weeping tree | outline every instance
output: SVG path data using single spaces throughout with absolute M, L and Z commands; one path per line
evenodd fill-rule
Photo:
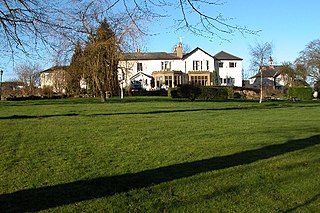
M 119 85 L 118 82 L 118 64 L 120 53 L 118 46 L 116 34 L 111 30 L 106 18 L 97 30 L 96 33 L 91 36 L 84 50 L 85 68 L 84 66 L 85 72 L 89 79 L 92 84 L 91 87 L 94 88 L 99 95 L 102 102 L 106 102 L 106 93 L 110 93 L 112 95 L 117 94 Z

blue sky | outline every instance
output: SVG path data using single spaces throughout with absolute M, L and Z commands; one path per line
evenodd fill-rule
M 222 41 L 217 38 L 211 41 L 207 38 L 203 38 L 184 32 L 175 32 L 175 30 L 171 30 L 171 33 L 166 33 L 150 37 L 147 41 L 147 47 L 148 51 L 171 51 L 173 45 L 178 42 L 180 37 L 182 37 L 183 42 L 189 45 L 191 49 L 199 47 L 211 54 L 215 54 L 220 51 L 223 50 L 240 57 L 244 59 L 244 63 L 243 67 L 246 72 L 249 68 L 250 62 L 249 45 L 254 46 L 256 42 L 273 42 L 273 54 L 274 62 L 279 64 L 285 61 L 289 61 L 293 62 L 298 56 L 300 51 L 304 49 L 306 44 L 315 39 L 320 38 L 320 27 L 319 29 L 320 19 L 318 13 L 320 6 L 320 1 L 314 0 L 309 0 L 303 1 L 299 0 L 270 0 L 266 1 L 256 0 L 230 0 L 223 5 L 212 8 L 212 14 L 216 14 L 217 10 L 226 17 L 234 19 L 230 22 L 245 26 L 253 30 L 262 30 L 257 36 L 246 34 L 244 38 L 239 32 L 232 36 L 226 35 L 230 42 Z
M 215 16 L 219 12 L 225 17 L 233 19 L 229 22 L 248 27 L 253 30 L 262 30 L 257 36 L 253 35 L 243 35 L 237 32 L 233 36 L 225 35 L 229 42 L 216 38 L 210 39 L 193 35 L 192 33 L 184 31 L 177 31 L 168 23 L 168 19 L 164 19 L 154 22 L 150 28 L 150 34 L 157 33 L 153 36 L 146 36 L 144 39 L 144 46 L 141 50 L 171 52 L 173 47 L 180 39 L 192 49 L 199 47 L 213 55 L 222 50 L 230 53 L 244 59 L 243 64 L 243 68 L 247 73 L 250 65 L 249 45 L 254 46 L 256 42 L 273 42 L 273 56 L 275 63 L 279 64 L 285 61 L 289 61 L 293 62 L 298 56 L 299 52 L 304 49 L 306 44 L 315 39 L 320 38 L 320 34 L 318 10 L 320 9 L 320 1 L 316 0 L 270 0 L 266 1 L 256 0 L 226 0 L 224 4 L 206 9 L 207 14 Z M 4 70 L 4 80 L 9 80 L 15 77 L 12 66 L 12 62 L 6 63 L 0 60 L 0 69 Z M 43 68 L 46 69 L 52 65 L 50 61 L 51 57 L 49 56 L 41 62 Z M 17 65 L 21 60 L 16 60 Z

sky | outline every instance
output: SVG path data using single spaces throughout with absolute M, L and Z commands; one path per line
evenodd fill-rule
M 320 1 L 316 0 L 270 0 L 266 1 L 256 0 L 224 0 L 222 5 L 209 7 L 204 10 L 209 15 L 214 15 L 220 13 L 226 18 L 232 18 L 229 23 L 247 27 L 252 30 L 261 30 L 257 35 L 243 34 L 235 32 L 234 35 L 224 35 L 229 41 L 224 41 L 217 37 L 209 38 L 198 36 L 186 31 L 178 31 L 169 24 L 167 19 L 161 19 L 152 23 L 149 29 L 149 34 L 156 34 L 144 36 L 142 49 L 151 52 L 171 52 L 174 45 L 178 43 L 181 39 L 183 43 L 188 45 L 191 50 L 198 47 L 213 55 L 221 51 L 225 51 L 238 57 L 243 58 L 243 70 L 249 78 L 253 71 L 249 71 L 250 65 L 249 45 L 254 46 L 257 42 L 261 43 L 270 42 L 273 44 L 273 54 L 274 64 L 280 64 L 283 62 L 293 62 L 308 43 L 315 39 L 320 39 L 320 19 L 318 13 L 320 6 Z M 15 79 L 14 69 L 11 62 L 0 61 L 0 69 L 4 70 L 3 81 Z M 44 70 L 52 66 L 49 56 L 40 61 Z M 173 14 L 179 11 L 172 11 Z M 194 17 L 189 15 L 190 19 Z
M 318 12 L 320 8 L 320 1 L 316 0 L 270 0 L 266 1 L 256 0 L 229 0 L 222 5 L 214 8 L 212 14 L 218 11 L 226 17 L 233 19 L 231 23 L 235 23 L 242 26 L 246 26 L 250 29 L 255 30 L 262 30 L 256 35 L 243 35 L 237 32 L 233 36 L 225 35 L 230 41 L 222 41 L 218 37 L 212 40 L 193 35 L 191 33 L 171 31 L 171 34 L 153 36 L 148 39 L 148 51 L 164 51 L 168 52 L 172 51 L 172 46 L 178 42 L 181 36 L 183 43 L 188 44 L 193 49 L 198 47 L 213 55 L 221 51 L 225 51 L 238 57 L 243 58 L 243 67 L 244 71 L 249 73 L 250 63 L 249 45 L 254 46 L 258 42 L 271 42 L 273 45 L 273 54 L 274 64 L 280 64 L 288 61 L 293 62 L 309 42 L 315 39 L 320 39 L 320 27 L 319 29 L 320 20 Z

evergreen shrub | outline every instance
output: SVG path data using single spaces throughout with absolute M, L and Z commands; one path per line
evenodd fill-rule
M 308 100 L 310 100 L 312 99 L 313 89 L 310 87 L 299 86 L 297 87 L 290 87 L 288 91 L 289 99 Z

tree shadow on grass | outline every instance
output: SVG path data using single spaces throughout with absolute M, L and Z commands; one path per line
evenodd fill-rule
M 36 119 L 45 118 L 56 117 L 60 117 L 67 116 L 65 117 L 80 116 L 106 116 L 127 115 L 140 115 L 153 114 L 174 113 L 194 112 L 209 111 L 219 111 L 240 110 L 249 110 L 264 109 L 283 108 L 283 106 L 259 107 L 261 106 L 248 106 L 244 107 L 238 106 L 233 107 L 213 108 L 209 108 L 187 109 L 180 109 L 158 110 L 153 111 L 133 112 L 120 112 L 102 113 L 84 114 L 82 115 L 78 113 L 57 114 L 47 115 L 14 115 L 2 117 L 0 117 L 0 120 L 21 119 Z
M 312 203 L 320 199 L 320 194 L 318 194 L 316 195 L 310 199 L 306 200 L 303 204 L 300 204 L 292 208 L 285 211 L 285 213 L 288 213 L 293 212 L 299 209 L 300 208 L 307 206 Z
M 293 106 L 277 104 L 268 104 L 270 105 L 266 105 L 244 106 L 235 106 L 231 107 L 213 108 L 207 108 L 185 109 L 177 109 L 159 110 L 151 111 L 135 112 L 129 111 L 131 112 L 121 112 L 99 113 L 87 114 L 71 113 L 63 114 L 41 115 L 14 115 L 10 116 L 0 117 L 0 120 L 21 119 L 37 119 L 55 117 L 60 117 L 67 116 L 65 117 L 82 116 L 87 116 L 91 117 L 98 116 L 107 116 L 128 115 L 140 115 L 153 114 L 174 113 L 196 112 L 207 111 L 207 112 L 212 111 L 222 111 L 243 110 L 266 110 L 270 109 L 287 108 L 293 107 Z M 294 106 L 303 108 L 308 107 L 320 107 L 318 106 Z
M 45 187 L 23 190 L 7 194 L 0 195 L 0 212 L 11 212 L 38 211 L 82 201 L 109 196 L 119 193 L 126 192 L 133 189 L 138 189 L 178 179 L 192 176 L 201 173 L 243 165 L 249 164 L 261 160 L 266 159 L 320 144 L 320 135 L 316 135 L 305 139 L 295 140 L 289 141 L 283 144 L 272 145 L 253 150 L 245 151 L 229 155 L 196 161 L 172 165 L 143 171 L 135 173 L 106 177 L 97 178 L 89 180 L 85 180 Z

